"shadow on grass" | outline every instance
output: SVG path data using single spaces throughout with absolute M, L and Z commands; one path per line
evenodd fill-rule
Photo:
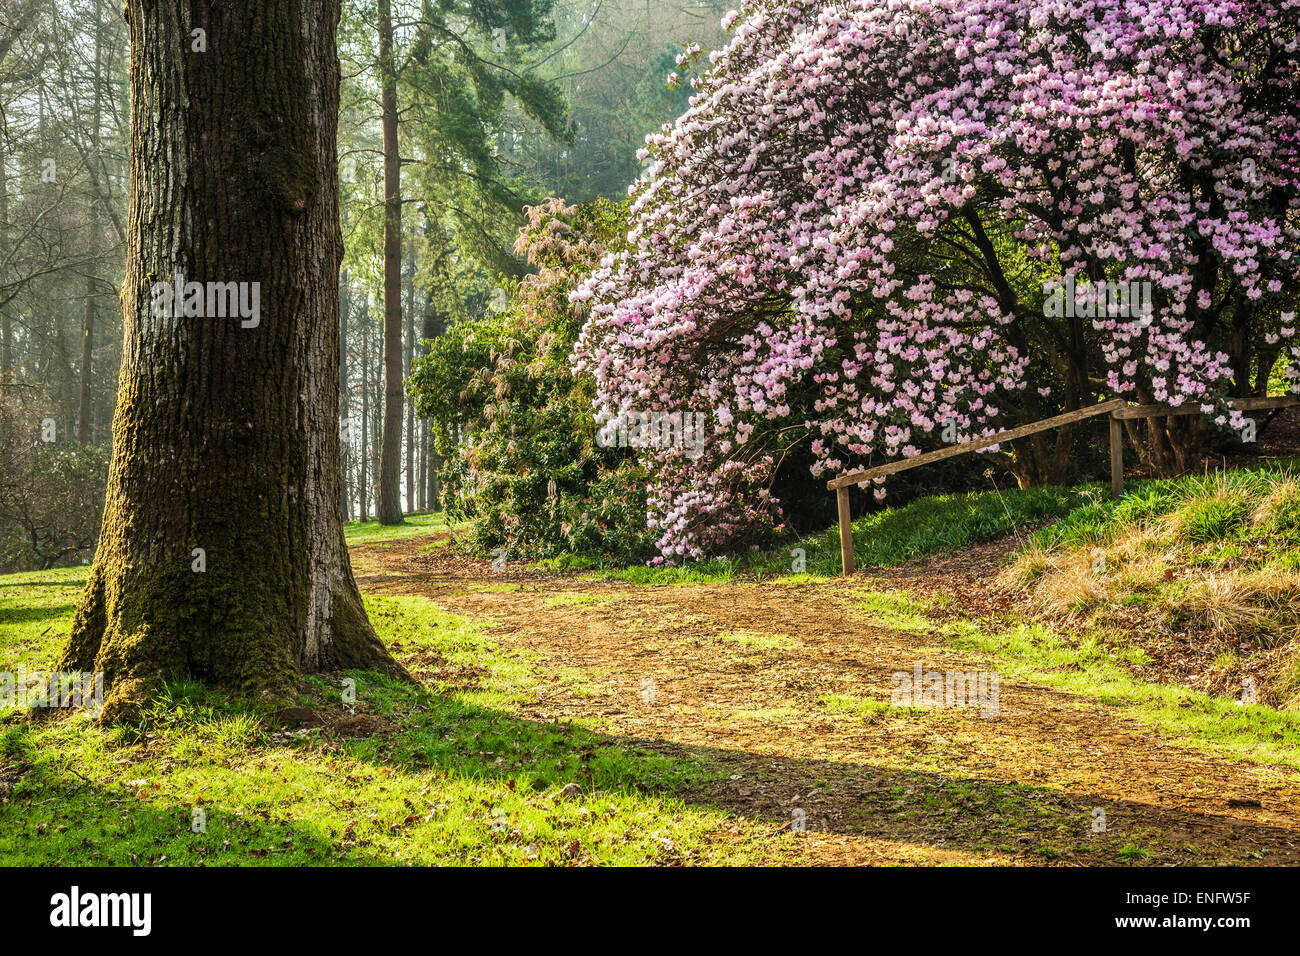
M 905 847 L 1042 862 L 1297 863 L 1296 832 L 1286 827 L 1002 780 L 827 760 L 789 759 L 729 749 L 598 734 L 577 725 L 534 720 L 361 674 L 358 689 L 364 705 L 393 729 L 373 736 L 343 740 L 322 729 L 234 748 L 185 737 L 183 750 L 153 742 L 107 751 L 98 766 L 76 765 L 75 748 L 41 752 L 18 742 L 0 750 L 0 790 L 9 788 L 8 803 L 0 806 L 0 861 L 43 864 L 358 865 L 454 862 L 519 862 L 527 844 L 551 847 L 606 838 L 593 830 L 591 820 L 617 806 L 610 826 L 648 806 L 657 822 L 714 830 L 719 812 L 745 817 L 758 859 L 787 860 L 798 848 L 784 831 L 803 821 L 812 835 L 870 837 L 885 860 L 906 858 Z M 652 846 L 638 862 L 693 863 L 691 856 L 664 855 Z M 119 767 L 119 756 L 153 762 L 149 771 Z M 576 782 L 583 790 L 577 800 L 559 800 L 558 790 Z M 194 807 L 204 809 L 206 833 L 192 832 Z M 1105 832 L 1092 832 L 1096 820 L 1105 819 Z M 148 782 L 126 779 L 146 771 Z M 101 734 L 86 725 L 76 733 Z M 20 737 L 12 724 L 3 733 Z
M 54 619 L 66 620 L 75 610 L 75 604 L 68 603 L 16 608 L 0 608 L 0 625 L 14 626 L 19 625 L 28 625 Z

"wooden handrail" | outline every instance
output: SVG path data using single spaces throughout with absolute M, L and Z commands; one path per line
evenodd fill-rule
M 827 482 L 828 491 L 858 484 L 876 477 L 881 477 L 997 444 L 1122 408 L 1127 403 L 1122 399 L 1113 399 L 1099 404 L 993 434 L 909 458 L 902 459 L 837 478 Z
M 854 485 L 1019 438 L 1102 414 L 1110 413 L 1109 434 L 1112 493 L 1117 498 L 1123 494 L 1123 420 L 1198 414 L 1201 410 L 1199 404 L 1169 405 L 1131 405 L 1123 399 L 1116 398 L 1105 402 L 912 457 L 901 459 L 829 480 L 826 488 L 836 492 L 843 575 L 852 574 L 856 568 L 852 534 L 848 490 Z M 1239 398 L 1225 403 L 1238 411 L 1277 409 L 1300 405 L 1300 395 Z
M 1116 498 L 1122 497 L 1124 484 L 1123 461 L 1123 434 L 1121 421 L 1128 420 L 1188 415 L 1201 413 L 1200 405 L 1195 403 L 1172 406 L 1164 404 L 1130 405 L 1126 403 L 1124 407 L 1113 412 L 1110 421 L 1109 443 L 1110 447 L 1112 495 Z M 1224 403 L 1229 407 L 1239 411 L 1278 409 L 1300 405 L 1300 396 L 1296 395 L 1236 398 Z
M 1160 404 L 1144 405 L 1127 405 L 1113 414 L 1115 418 L 1123 420 L 1141 419 L 1153 417 L 1168 417 L 1195 414 L 1201 414 L 1200 403 L 1187 403 L 1179 406 L 1173 406 Z M 1242 411 L 1277 409 L 1300 405 L 1300 396 L 1290 395 L 1286 396 L 1252 397 L 1232 399 L 1225 403 L 1230 407 Z

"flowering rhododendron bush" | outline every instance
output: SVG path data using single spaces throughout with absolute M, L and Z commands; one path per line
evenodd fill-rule
M 1275 365 L 1294 350 L 1299 203 L 1296 25 L 1300 0 L 1099 2 L 917 0 L 759 1 L 726 18 L 734 37 L 699 78 L 689 112 L 647 142 L 648 175 L 634 186 L 628 250 L 608 258 L 573 296 L 593 307 L 574 354 L 577 369 L 594 373 L 601 419 L 647 409 L 704 410 L 712 424 L 702 456 L 668 444 L 647 451 L 656 478 L 649 505 L 663 561 L 688 559 L 754 545 L 781 528 L 784 505 L 768 490 L 783 462 L 801 462 L 808 495 L 826 494 L 814 480 L 1111 398 L 1201 406 L 1206 415 L 1151 420 L 1128 433 L 1148 463 L 1165 471 L 1188 465 L 1209 428 L 1226 434 L 1245 425 L 1223 400 L 1262 389 Z M 1075 436 L 1065 428 L 1054 445 L 1047 437 L 997 453 L 1022 482 L 1061 480 Z M 1105 282 L 1135 294 L 1096 302 Z
M 485 555 L 499 549 L 511 560 L 577 555 L 596 559 L 643 560 L 654 551 L 646 526 L 645 473 L 630 450 L 600 447 L 590 413 L 593 390 L 590 378 L 572 377 L 568 359 L 587 310 L 569 303 L 569 292 L 625 233 L 624 206 L 603 200 L 572 206 L 555 198 L 526 209 L 527 219 L 514 248 L 536 271 L 514 286 L 504 309 L 480 319 L 459 322 L 432 343 L 428 354 L 416 361 L 408 387 L 422 416 L 430 418 L 437 450 L 446 457 L 442 472 L 444 509 L 451 517 L 472 519 L 471 546 Z

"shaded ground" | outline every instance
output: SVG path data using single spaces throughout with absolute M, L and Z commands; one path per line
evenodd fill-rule
M 375 592 L 424 595 L 449 611 L 488 623 L 495 638 L 531 663 L 543 689 L 520 716 L 541 721 L 583 718 L 600 732 L 665 752 L 695 752 L 724 765 L 723 779 L 682 796 L 779 829 L 796 829 L 801 810 L 808 830 L 794 839 L 795 859 L 810 863 L 1022 863 L 1300 864 L 1300 775 L 1288 767 L 1233 760 L 1207 749 L 1172 742 L 1112 704 L 1003 676 L 997 715 L 985 720 L 972 708 L 891 708 L 891 675 L 912 670 L 996 671 L 991 662 L 941 646 L 939 637 L 874 625 L 854 604 L 854 592 L 868 580 L 811 584 L 737 583 L 652 587 L 515 571 L 497 572 L 458 553 L 441 534 L 352 550 L 362 588 Z M 942 563 L 912 569 L 885 583 L 934 590 L 978 577 L 979 555 L 945 568 Z

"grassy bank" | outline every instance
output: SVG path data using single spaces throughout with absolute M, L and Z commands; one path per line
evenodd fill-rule
M 1032 612 L 1089 629 L 1123 628 L 1195 644 L 1196 655 L 1209 658 L 1200 669 L 1215 668 L 1227 679 L 1254 673 L 1263 678 L 1275 703 L 1292 707 L 1300 703 L 1300 673 L 1297 669 L 1294 640 L 1300 628 L 1300 480 L 1294 460 L 1269 466 L 1142 483 L 1120 500 L 1101 499 L 1074 510 L 1059 521 L 1035 533 L 1002 576 L 1004 585 L 1022 592 Z

